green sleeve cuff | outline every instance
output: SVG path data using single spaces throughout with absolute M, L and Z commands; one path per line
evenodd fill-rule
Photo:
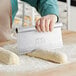
M 59 12 L 58 7 L 54 7 L 53 5 L 53 9 L 50 5 L 46 5 L 48 6 L 46 7 L 42 10 L 41 11 L 41 16 L 45 16 L 51 14 L 58 16 L 57 17 L 57 23 L 59 20 Z
M 59 8 L 57 2 L 57 0 L 40 0 L 38 3 L 38 12 L 42 15 L 40 16 L 44 16 L 52 14 L 57 16 L 57 23 L 59 20 Z

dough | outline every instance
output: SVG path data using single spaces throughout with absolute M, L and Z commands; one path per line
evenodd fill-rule
M 14 53 L 10 51 L 0 47 L 0 62 L 4 63 L 5 64 L 12 64 L 10 65 L 14 64 L 18 64 L 19 62 L 19 57 Z
M 57 63 L 66 63 L 67 62 L 67 58 L 66 54 L 65 54 L 61 52 L 56 51 L 58 52 L 56 52 L 43 50 L 35 50 L 29 53 L 27 53 L 27 55 L 39 58 L 50 61 Z

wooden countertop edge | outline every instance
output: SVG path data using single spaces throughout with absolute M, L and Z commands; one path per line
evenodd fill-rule
M 76 62 L 71 62 L 73 63 L 65 64 L 63 65 L 59 67 L 59 65 L 57 68 L 53 68 L 42 71 L 38 72 L 25 72 L 27 73 L 23 72 L 24 73 L 18 72 L 0 72 L 0 76 L 76 76 Z M 26 68 L 26 67 L 25 66 L 25 68 Z M 70 70 L 69 71 L 69 69 L 70 69 Z
M 76 62 L 72 62 L 72 63 L 62 65 L 55 68 L 53 68 L 39 72 L 31 72 L 24 75 L 28 76 L 32 76 L 30 75 L 35 76 L 76 76 Z M 70 69 L 70 70 L 69 71 L 69 69 Z
M 56 76 L 63 76 L 64 74 L 64 76 L 68 74 L 72 74 L 76 72 L 76 62 L 68 64 L 55 68 L 56 69 L 49 69 L 45 71 L 43 72 L 45 73 L 41 72 L 41 76 L 48 76 L 46 75 L 51 76 L 49 75 Z M 39 72 L 38 74 L 40 74 Z M 70 70 L 69 71 L 69 69 L 70 69 Z M 75 75 L 76 75 L 76 74 L 75 73 Z

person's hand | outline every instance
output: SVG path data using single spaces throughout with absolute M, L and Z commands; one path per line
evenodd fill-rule
M 36 23 L 36 28 L 38 32 L 44 32 L 47 31 L 45 32 L 52 31 L 54 26 L 57 21 L 57 16 L 55 15 L 48 15 L 43 17 L 42 17 L 37 20 Z

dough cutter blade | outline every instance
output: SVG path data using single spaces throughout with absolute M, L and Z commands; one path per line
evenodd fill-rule
M 44 49 L 49 50 L 50 50 L 58 48 L 61 48 L 63 45 L 62 36 L 61 29 L 62 23 L 56 23 L 54 27 L 54 30 L 51 32 L 37 32 L 35 28 L 33 27 L 25 29 L 24 27 L 18 28 L 17 29 L 17 46 L 19 50 L 19 54 L 23 54 L 28 53 L 35 49 L 41 49 L 46 50 Z

